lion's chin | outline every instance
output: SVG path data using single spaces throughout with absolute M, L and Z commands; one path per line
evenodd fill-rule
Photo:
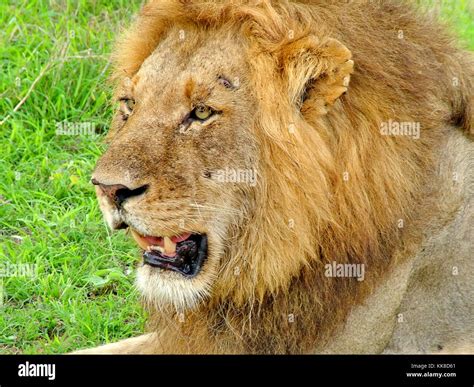
M 210 295 L 210 290 L 214 279 L 212 274 L 205 270 L 195 277 L 186 277 L 179 273 L 163 269 L 149 265 L 144 264 L 137 269 L 136 285 L 147 305 L 153 308 L 160 309 L 167 306 L 171 306 L 180 311 L 185 310 L 194 309 L 205 299 Z

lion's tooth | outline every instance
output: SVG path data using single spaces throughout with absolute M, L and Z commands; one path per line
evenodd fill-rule
M 176 252 L 176 243 L 175 243 L 168 237 L 164 237 L 164 252 L 167 254 L 172 254 Z
M 139 246 L 143 249 L 147 249 L 148 245 L 144 238 L 137 232 L 132 229 L 132 235 L 135 240 Z

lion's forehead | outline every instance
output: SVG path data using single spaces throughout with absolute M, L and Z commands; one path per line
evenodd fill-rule
M 218 76 L 223 75 L 233 79 L 239 78 L 239 74 L 242 74 L 247 67 L 244 47 L 240 38 L 227 33 L 200 31 L 186 34 L 184 39 L 179 38 L 181 30 L 177 29 L 172 32 L 163 40 L 143 63 L 138 72 L 139 82 L 143 87 L 149 90 L 153 84 L 162 89 L 183 85 L 191 78 L 198 82 L 210 82 Z

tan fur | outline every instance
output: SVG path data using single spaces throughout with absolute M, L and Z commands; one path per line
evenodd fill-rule
M 112 226 L 123 220 L 146 235 L 175 235 L 187 230 L 209 235 L 209 256 L 201 274 L 189 281 L 177 274 L 144 267 L 138 269 L 138 284 L 151 315 L 150 329 L 158 334 L 141 341 L 135 352 L 196 353 L 286 353 L 329 352 L 430 352 L 457 340 L 474 341 L 474 334 L 468 326 L 474 315 L 470 305 L 458 306 L 463 318 L 437 317 L 435 309 L 412 317 L 421 331 L 407 344 L 394 321 L 400 308 L 413 308 L 411 279 L 419 265 L 439 268 L 440 260 L 420 258 L 425 244 L 436 252 L 440 244 L 427 242 L 440 232 L 463 233 L 471 224 L 469 215 L 451 216 L 464 206 L 471 208 L 472 141 L 466 137 L 473 132 L 473 56 L 458 49 L 431 17 L 415 12 L 410 4 L 401 1 L 341 2 L 313 1 L 189 1 L 163 0 L 149 2 L 115 52 L 117 97 L 133 97 L 137 105 L 126 123 L 117 115 L 109 135 L 109 148 L 99 161 L 93 176 L 105 184 L 122 184 L 134 189 L 148 183 L 147 193 L 125 204 L 123 213 L 116 212 L 99 193 L 101 207 Z M 177 131 L 181 118 L 199 101 L 214 107 L 223 113 L 207 124 L 192 126 L 185 134 Z M 257 184 L 218 184 L 205 174 L 226 168 L 257 170 Z M 325 277 L 325 265 L 334 262 L 366 265 L 365 279 Z M 389 121 L 421 123 L 421 138 L 380 135 L 381 124 Z M 457 329 L 458 335 L 435 334 L 436 323 L 423 331 L 423 319 L 441 318 L 447 329 Z M 452 246 L 450 260 L 467 263 L 473 246 L 469 244 L 462 250 Z M 453 172 L 464 170 L 458 191 L 450 192 Z M 463 298 L 473 291 L 465 277 L 456 287 Z M 134 352 L 128 344 L 110 347 L 110 352 Z M 217 82 L 222 75 L 236 86 L 230 91 Z M 451 160 L 447 150 L 463 153 L 465 157 Z M 448 299 L 455 294 L 447 288 L 442 296 Z M 370 329 L 377 331 L 377 339 L 371 340 Z M 357 312 L 368 304 L 368 312 Z M 393 300 L 386 294 L 394 290 Z M 351 337 L 366 337 L 352 342 Z

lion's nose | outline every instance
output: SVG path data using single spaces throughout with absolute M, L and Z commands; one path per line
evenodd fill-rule
M 91 180 L 92 184 L 99 186 L 100 188 L 107 196 L 116 206 L 120 206 L 124 201 L 132 197 L 138 196 L 144 193 L 147 189 L 149 185 L 144 185 L 135 189 L 131 189 L 121 184 L 116 184 L 108 185 L 100 183 L 99 181 L 94 178 Z

